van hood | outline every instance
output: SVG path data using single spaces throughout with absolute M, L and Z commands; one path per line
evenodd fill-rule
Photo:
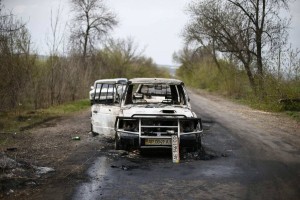
M 194 113 L 186 106 L 172 105 L 172 106 L 164 104 L 149 104 L 145 105 L 130 105 L 123 107 L 122 107 L 120 115 L 126 117 L 131 117 L 134 115 L 145 116 L 162 115 L 174 116 L 179 115 L 184 116 L 190 118 L 196 117 Z

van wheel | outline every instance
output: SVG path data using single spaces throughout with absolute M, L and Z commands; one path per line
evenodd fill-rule
M 91 132 L 93 136 L 95 136 L 99 135 L 99 134 L 93 131 L 93 125 L 91 123 Z
M 201 137 L 199 135 L 196 140 L 196 151 L 198 151 L 202 149 Z
M 115 135 L 115 150 L 121 150 L 122 148 L 121 149 L 120 138 L 118 136 L 117 132 Z

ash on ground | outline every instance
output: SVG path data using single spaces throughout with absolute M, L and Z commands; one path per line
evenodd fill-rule
M 34 186 L 38 185 L 38 179 L 45 175 L 55 171 L 53 168 L 49 167 L 39 167 L 28 163 L 23 161 L 16 161 L 15 159 L 11 158 L 4 153 L 5 152 L 0 152 L 0 193 L 2 193 L 0 196 L 4 194 L 7 195 L 14 193 L 14 190 L 25 186 Z

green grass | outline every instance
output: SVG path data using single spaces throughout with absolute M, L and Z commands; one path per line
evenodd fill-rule
M 269 100 L 261 101 L 256 98 L 252 96 L 253 97 L 236 98 L 231 96 L 225 95 L 220 92 L 215 92 L 217 91 L 212 92 L 207 89 L 202 89 L 202 90 L 215 95 L 220 95 L 231 100 L 232 101 L 236 103 L 248 106 L 255 109 L 270 112 L 274 112 L 283 113 L 299 122 L 300 122 L 300 114 L 299 103 L 296 104 L 296 103 L 292 105 L 291 110 L 288 110 L 286 105 L 284 104 L 279 103 L 279 101 Z
M 51 107 L 50 108 L 41 110 L 42 111 L 46 113 L 58 115 L 63 115 L 75 112 L 86 109 L 86 108 L 90 107 L 90 103 L 89 100 L 85 99 L 84 100 L 80 100 L 73 102 L 60 105 Z
M 241 104 L 250 106 L 252 108 L 265 111 L 274 112 L 279 112 L 283 110 L 281 105 L 277 102 L 273 101 L 260 101 L 254 98 L 242 98 L 238 99 L 230 98 L 234 101 Z
M 90 103 L 88 99 L 80 100 L 74 102 L 66 103 L 61 105 L 55 106 L 50 107 L 46 109 L 32 110 L 25 110 L 16 112 L 12 112 L 0 113 L 0 133 L 6 133 L 17 132 L 44 122 L 51 119 L 60 117 L 68 115 L 72 113 L 80 111 L 86 109 L 90 107 Z
M 293 118 L 299 122 L 300 122 L 300 112 L 292 111 L 286 111 L 285 113 L 289 116 Z

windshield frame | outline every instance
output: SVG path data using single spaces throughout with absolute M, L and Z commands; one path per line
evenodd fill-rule
M 157 104 L 180 105 L 188 105 L 188 99 L 183 84 L 161 83 L 128 83 L 123 97 L 123 106 L 130 105 L 142 105 Z

